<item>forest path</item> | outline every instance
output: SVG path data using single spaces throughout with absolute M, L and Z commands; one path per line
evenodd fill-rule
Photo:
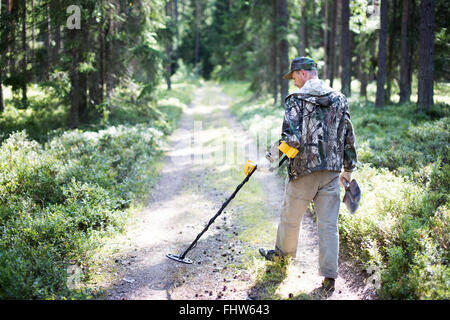
M 311 213 L 305 214 L 302 224 L 297 257 L 291 261 L 281 277 L 274 279 L 265 275 L 257 277 L 252 269 L 266 267 L 266 274 L 271 272 L 271 262 L 265 262 L 257 253 L 258 246 L 272 248 L 279 217 L 279 208 L 283 198 L 284 184 L 281 177 L 263 170 L 258 170 L 221 215 L 186 256 L 195 262 L 191 265 L 178 263 L 166 258 L 166 253 L 181 254 L 193 240 L 244 177 L 242 170 L 246 158 L 259 161 L 264 155 L 249 152 L 254 140 L 231 114 L 228 108 L 231 99 L 221 91 L 220 86 L 207 83 L 197 89 L 190 107 L 185 112 L 178 128 L 170 138 L 170 145 L 164 161 L 165 165 L 158 183 L 152 191 L 149 204 L 128 227 L 123 239 L 127 242 L 127 249 L 120 253 L 121 258 L 116 260 L 119 266 L 115 283 L 110 284 L 106 299 L 264 299 L 272 297 L 302 299 L 373 299 L 373 289 L 364 285 L 364 276 L 341 258 L 339 262 L 339 277 L 336 281 L 336 291 L 328 297 L 320 291 L 322 278 L 318 274 L 318 240 L 316 226 Z M 257 201 L 261 204 L 269 227 L 260 232 L 261 240 L 255 237 L 249 242 L 242 236 L 248 226 L 241 220 L 248 220 L 251 210 L 251 190 L 256 190 Z M 243 149 L 245 154 L 229 154 L 230 150 Z

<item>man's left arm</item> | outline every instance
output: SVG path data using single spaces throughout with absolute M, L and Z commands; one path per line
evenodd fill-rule
M 300 146 L 301 126 L 299 116 L 299 109 L 300 111 L 299 101 L 293 97 L 291 97 L 286 100 L 286 106 L 284 118 L 282 126 L 281 140 L 286 142 L 290 147 L 297 148 Z

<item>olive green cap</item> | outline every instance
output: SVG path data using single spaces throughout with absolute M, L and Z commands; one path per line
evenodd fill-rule
M 298 70 L 314 70 L 317 68 L 317 64 L 313 59 L 306 57 L 297 57 L 292 60 L 291 64 L 290 71 L 283 76 L 283 78 L 288 80 L 292 79 L 292 72 Z

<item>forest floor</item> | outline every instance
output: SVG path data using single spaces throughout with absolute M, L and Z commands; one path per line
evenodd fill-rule
M 253 144 L 252 139 L 228 109 L 231 99 L 223 93 L 218 85 L 207 83 L 196 89 L 192 103 L 185 112 L 178 128 L 170 138 L 159 182 L 151 190 L 147 206 L 143 210 L 134 213 L 124 233 L 114 239 L 115 252 L 109 258 L 112 265 L 104 264 L 112 275 L 96 285 L 104 290 L 99 299 L 238 299 L 326 299 L 345 300 L 376 299 L 375 290 L 366 284 L 367 274 L 359 270 L 343 257 L 339 258 L 339 277 L 336 281 L 336 290 L 331 294 L 326 294 L 320 289 L 322 278 L 318 274 L 318 244 L 317 227 L 312 214 L 308 211 L 304 216 L 300 234 L 298 254 L 283 267 L 277 269 L 275 263 L 265 261 L 258 253 L 258 247 L 273 248 L 284 189 L 282 178 L 274 173 L 258 170 L 216 221 L 186 256 L 195 262 L 190 265 L 178 263 L 165 257 L 167 253 L 179 254 L 183 252 L 244 177 L 242 170 L 245 162 L 227 158 L 217 163 L 217 158 L 203 156 L 206 151 L 197 146 L 210 147 L 216 155 L 223 154 L 224 145 L 231 141 L 244 147 Z

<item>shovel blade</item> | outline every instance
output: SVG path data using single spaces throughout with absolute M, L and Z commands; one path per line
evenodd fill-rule
M 358 184 L 354 178 L 347 187 L 346 185 L 345 191 L 346 189 L 345 194 L 343 200 L 349 212 L 354 214 L 359 207 L 361 196 L 361 191 Z

